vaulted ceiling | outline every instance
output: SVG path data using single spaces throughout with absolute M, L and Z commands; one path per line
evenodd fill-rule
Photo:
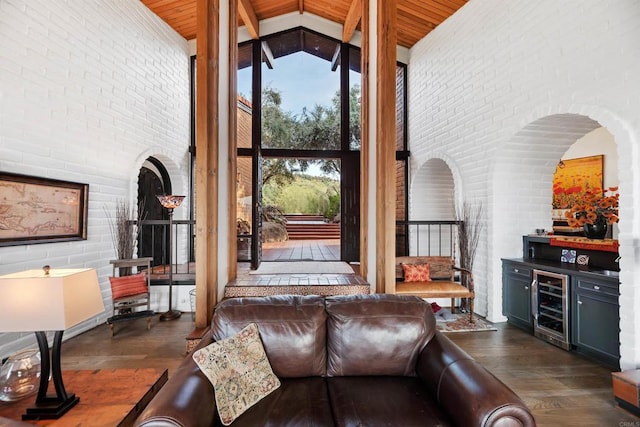
M 412 46 L 465 4 L 469 0 L 397 0 L 398 44 L 408 48 Z M 361 0 L 240 0 L 241 7 L 252 9 L 258 20 L 262 20 L 294 12 L 302 13 L 307 12 L 337 23 L 344 25 L 348 15 L 351 4 Z M 146 6 L 166 22 L 180 34 L 188 40 L 196 38 L 196 0 L 141 0 Z M 245 24 L 239 15 L 238 22 L 239 27 Z

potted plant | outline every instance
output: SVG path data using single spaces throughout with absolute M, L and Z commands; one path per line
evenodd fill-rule
M 568 226 L 575 228 L 583 227 L 586 237 L 593 239 L 601 239 L 605 238 L 608 228 L 608 224 L 612 224 L 618 222 L 619 218 L 618 216 L 619 196 L 617 187 L 610 187 L 605 191 L 599 188 L 588 190 L 582 195 L 574 206 L 565 214 L 567 219 Z

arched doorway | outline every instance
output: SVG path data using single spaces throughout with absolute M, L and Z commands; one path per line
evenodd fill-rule
M 156 195 L 171 194 L 171 182 L 167 170 L 159 160 L 153 157 L 148 157 L 141 167 L 138 176 L 138 202 L 144 212 L 143 221 L 168 220 L 168 212 L 157 201 Z M 166 265 L 168 261 L 168 253 L 165 249 L 168 245 L 168 236 L 166 232 L 166 227 L 162 224 L 149 224 L 141 227 L 138 239 L 138 257 L 153 257 L 152 265 Z
M 584 108 L 585 112 L 591 115 L 565 113 L 546 115 L 527 124 L 510 138 L 498 152 L 491 176 L 488 201 L 489 235 L 487 254 L 487 277 L 479 280 L 488 282 L 487 297 L 487 317 L 493 321 L 502 319 L 501 258 L 519 257 L 522 253 L 522 241 L 510 237 L 506 240 L 503 236 L 520 236 L 530 233 L 537 228 L 551 229 L 552 178 L 558 162 L 570 146 L 587 134 L 603 126 L 614 136 L 617 145 L 620 189 L 620 235 L 619 239 L 621 259 L 620 264 L 620 316 L 621 368 L 626 369 L 634 363 L 637 339 L 634 304 L 635 294 L 630 286 L 635 275 L 635 265 L 631 256 L 633 221 L 633 204 L 634 186 L 631 164 L 633 157 L 632 141 L 624 125 L 609 113 L 600 109 Z M 597 116 L 602 118 L 597 121 L 592 118 Z

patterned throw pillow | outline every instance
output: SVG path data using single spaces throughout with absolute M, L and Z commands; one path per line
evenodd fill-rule
M 148 290 L 145 271 L 141 272 L 141 273 L 133 275 L 118 277 L 109 277 L 112 293 L 112 299 L 114 299 L 141 294 L 148 292 Z
M 404 274 L 404 282 L 422 282 L 431 281 L 429 269 L 429 264 L 404 264 L 403 262 L 402 266 Z
M 252 323 L 234 335 L 213 343 L 193 353 L 193 359 L 214 386 L 215 398 L 222 424 L 227 426 L 253 405 L 281 386 L 280 382 L 273 372 L 265 353 L 256 323 Z

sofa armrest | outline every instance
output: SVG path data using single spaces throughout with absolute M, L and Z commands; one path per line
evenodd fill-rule
M 511 426 L 535 426 L 535 420 L 527 407 L 512 390 L 441 333 L 437 332 L 433 339 L 424 348 L 419 357 L 416 370 L 418 376 L 436 399 L 438 403 L 458 426 L 506 427 Z
M 214 342 L 208 333 L 194 349 L 190 352 L 158 393 L 149 403 L 136 421 L 135 426 L 188 426 L 193 427 L 213 425 L 213 421 L 218 418 L 215 400 L 213 386 L 194 361 L 192 357 L 193 351 L 206 346 Z

